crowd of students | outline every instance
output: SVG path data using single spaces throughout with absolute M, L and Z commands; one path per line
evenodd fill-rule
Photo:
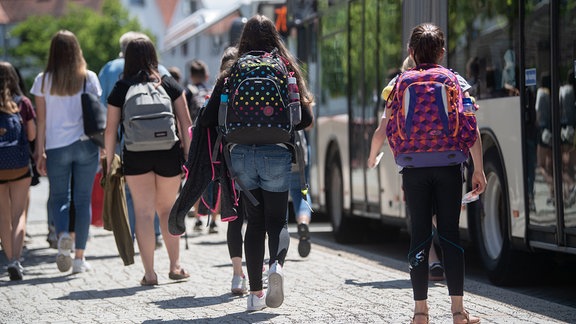
M 48 220 L 58 238 L 56 264 L 61 272 L 83 273 L 92 269 L 85 257 L 91 219 L 90 210 L 92 187 L 100 159 L 104 159 L 108 170 L 116 153 L 122 157 L 122 169 L 131 198 L 128 207 L 133 215 L 130 224 L 138 245 L 144 272 L 139 284 L 146 286 L 159 284 L 153 257 L 157 243 L 154 223 L 156 216 L 169 257 L 169 278 L 173 280 L 187 279 L 191 274 L 180 264 L 180 238 L 169 233 L 169 216 L 180 190 L 183 176 L 182 162 L 192 156 L 190 127 L 220 127 L 218 115 L 231 67 L 242 55 L 256 51 L 275 53 L 284 58 L 291 77 L 296 77 L 302 115 L 295 131 L 303 131 L 313 125 L 313 100 L 297 61 L 285 46 L 272 21 L 264 16 L 257 15 L 248 20 L 237 44 L 223 52 L 220 70 L 213 88 L 203 84 L 208 78 L 208 70 L 198 61 L 191 65 L 192 85 L 186 88 L 166 69 L 159 64 L 154 45 L 145 35 L 131 32 L 121 37 L 121 56 L 109 62 L 98 74 L 88 69 L 76 36 L 71 31 L 61 30 L 53 36 L 46 66 L 36 77 L 30 92 L 34 99 L 35 109 L 22 91 L 16 69 L 6 62 L 0 64 L 0 112 L 6 115 L 20 113 L 25 143 L 36 140 L 33 155 L 27 150 L 26 166 L 0 168 L 0 203 L 11 208 L 0 208 L 0 232 L 3 250 L 9 262 L 7 269 L 11 280 L 22 280 L 24 271 L 21 261 L 25 227 L 24 213 L 32 174 L 32 160 L 40 175 L 47 176 L 49 181 Z M 241 184 L 235 219 L 228 219 L 228 248 L 233 268 L 231 293 L 248 294 L 247 311 L 257 311 L 269 307 L 279 307 L 284 301 L 284 267 L 290 239 L 287 229 L 289 193 L 300 186 L 298 172 L 292 172 L 293 150 L 284 144 L 237 143 L 231 146 L 229 163 Z M 468 314 L 463 305 L 463 249 L 459 247 L 458 227 L 462 182 L 462 165 L 406 168 L 401 170 L 407 203 L 412 216 L 410 270 L 415 302 L 413 322 L 428 322 L 427 286 L 428 262 L 431 240 L 432 214 L 436 215 L 440 243 L 455 323 L 478 323 L 479 319 Z M 170 98 L 179 136 L 170 149 L 131 151 L 123 141 L 123 110 L 131 84 L 150 81 Z M 437 68 L 444 53 L 444 37 L 439 28 L 430 24 L 422 24 L 413 29 L 408 49 L 417 69 Z M 105 146 L 101 149 L 84 134 L 80 98 L 82 92 L 89 92 L 101 97 L 107 108 Z M 292 194 L 300 238 L 298 250 L 303 258 L 310 253 L 309 223 L 311 218 L 309 197 L 296 192 Z M 475 167 L 471 180 L 477 195 L 483 192 L 486 181 L 483 173 L 480 143 L 479 139 L 469 148 Z M 384 140 L 387 123 L 394 111 L 389 108 L 375 134 L 368 165 L 374 168 L 378 152 Z M 214 200 L 206 213 L 218 214 Z M 268 239 L 268 271 L 263 270 Z M 275 160 L 273 167 L 263 168 L 269 158 Z M 242 268 L 243 251 L 246 259 L 247 277 Z M 246 232 L 242 237 L 242 228 L 246 222 Z

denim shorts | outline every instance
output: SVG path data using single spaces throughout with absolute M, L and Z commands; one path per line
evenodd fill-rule
M 278 145 L 242 145 L 238 144 L 233 147 L 230 154 L 231 158 L 232 167 L 238 178 L 244 190 L 253 190 L 259 188 L 271 192 L 285 192 L 289 190 L 290 186 L 291 165 L 292 155 L 291 151 L 286 147 Z

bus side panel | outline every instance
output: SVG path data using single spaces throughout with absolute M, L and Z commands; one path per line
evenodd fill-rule
M 329 116 L 319 116 L 316 122 L 316 132 L 317 138 L 316 143 L 318 161 L 311 164 L 311 177 L 317 179 L 319 188 L 311 188 L 313 194 L 318 194 L 318 202 L 320 206 L 326 206 L 326 193 L 329 188 L 326 188 L 326 169 L 332 163 L 337 163 L 337 161 L 329 160 L 330 150 L 337 150 L 342 168 L 342 174 L 344 198 L 343 205 L 345 210 L 349 210 L 351 202 L 350 197 L 350 177 L 349 154 L 348 150 L 349 144 L 348 136 L 349 132 L 348 127 L 348 116 L 344 114 Z
M 516 238 L 524 238 L 526 230 L 526 217 L 524 197 L 524 174 L 522 157 L 524 156 L 522 149 L 521 126 L 520 97 L 503 97 L 505 98 L 489 99 L 479 101 L 480 108 L 477 113 L 478 124 L 482 132 L 493 134 L 498 134 L 498 138 L 493 139 L 501 152 L 505 152 L 503 159 L 504 173 L 507 177 L 506 181 L 508 185 L 509 204 L 510 208 L 509 213 L 511 217 L 510 223 L 511 235 Z M 487 149 L 486 144 L 483 149 Z M 512 215 L 517 215 L 517 217 L 512 217 Z M 461 225 L 466 223 L 461 221 Z
M 402 181 L 398 168 L 395 162 L 394 157 L 388 145 L 387 139 L 381 151 L 383 155 L 379 165 L 379 172 L 381 187 L 381 193 L 380 197 L 381 201 L 381 213 L 386 216 L 400 218 L 405 218 L 405 202 L 403 192 L 401 187 Z

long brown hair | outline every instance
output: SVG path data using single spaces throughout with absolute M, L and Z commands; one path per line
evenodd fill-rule
M 10 63 L 6 62 L 0 61 L 0 111 L 3 112 L 12 114 L 13 113 L 17 113 L 19 109 L 18 105 L 13 101 L 13 96 L 18 95 L 22 95 L 21 91 L 19 87 L 19 79 L 15 69 Z
M 125 61 L 122 79 L 129 80 L 147 81 L 147 78 L 156 77 L 159 82 L 160 80 L 160 76 L 158 70 L 158 64 L 159 66 L 156 50 L 154 45 L 148 38 L 136 38 L 128 43 L 125 54 Z
M 304 108 L 310 109 L 313 101 L 313 97 L 308 88 L 304 79 L 299 65 L 296 59 L 287 49 L 278 32 L 275 27 L 274 23 L 268 18 L 262 15 L 256 15 L 249 19 L 243 29 L 238 45 L 238 57 L 251 51 L 260 51 L 271 52 L 275 49 L 278 49 L 278 54 L 288 60 L 289 64 L 288 69 L 293 72 L 297 80 L 299 91 L 301 95 L 301 103 Z
M 443 50 L 445 41 L 444 40 L 444 35 L 441 29 L 436 25 L 429 23 L 424 23 L 415 27 L 412 31 L 408 47 L 412 51 L 415 63 L 417 64 L 429 63 L 436 64 L 441 57 Z
M 74 95 L 80 91 L 87 73 L 86 72 L 87 66 L 79 43 L 75 35 L 71 32 L 67 30 L 60 30 L 52 37 L 47 66 L 45 67 L 42 83 L 42 91 L 44 91 L 45 78 L 49 72 L 52 82 L 50 92 L 51 95 L 70 96 Z

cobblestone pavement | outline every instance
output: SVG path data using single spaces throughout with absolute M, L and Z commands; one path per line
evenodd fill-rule
M 192 274 L 188 281 L 174 282 L 168 278 L 168 257 L 164 248 L 157 250 L 155 266 L 160 285 L 151 288 L 139 286 L 144 271 L 139 256 L 135 256 L 135 265 L 124 266 L 117 253 L 112 233 L 99 228 L 91 229 L 92 237 L 87 246 L 87 259 L 93 267 L 93 271 L 80 274 L 60 273 L 55 264 L 56 250 L 49 248 L 46 240 L 46 222 L 40 219 L 29 222 L 28 229 L 32 237 L 28 244 L 24 262 L 25 272 L 23 281 L 11 282 L 3 268 L 0 275 L 0 323 L 154 323 L 158 322 L 179 323 L 408 323 L 412 315 L 412 293 L 406 264 L 387 257 L 332 243 L 313 244 L 310 256 L 305 258 L 298 257 L 294 226 L 289 229 L 293 235 L 285 267 L 285 301 L 281 307 L 248 313 L 246 309 L 246 296 L 239 297 L 229 294 L 232 271 L 225 240 L 225 224 L 220 224 L 220 233 L 191 236 L 187 240 L 190 249 L 185 249 L 186 239 L 181 240 L 181 264 Z M 470 312 L 481 317 L 483 323 L 576 323 L 576 311 L 572 308 L 523 295 L 467 279 L 465 287 L 465 304 Z M 432 323 L 451 323 L 449 299 L 445 283 L 433 283 L 429 290 L 430 318 Z M 191 233 L 192 219 L 188 219 L 188 228 Z

